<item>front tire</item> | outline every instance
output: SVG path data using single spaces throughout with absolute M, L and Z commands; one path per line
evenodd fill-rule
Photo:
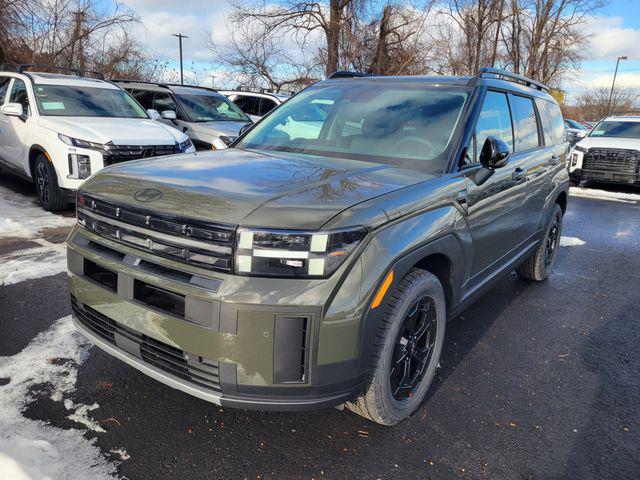
M 437 277 L 431 273 L 423 270 L 413 269 L 400 282 L 387 303 L 377 336 L 368 378 L 366 393 L 354 401 L 347 403 L 347 408 L 360 415 L 382 425 L 395 425 L 412 414 L 422 403 L 431 384 L 438 366 L 444 338 L 446 321 L 446 305 L 443 289 Z
M 523 264 L 516 269 L 516 272 L 521 278 L 538 281 L 543 281 L 549 276 L 556 262 L 562 231 L 562 227 L 563 213 L 561 207 L 556 203 L 552 209 L 548 224 L 542 241 L 538 247 Z
M 65 198 L 63 191 L 59 188 L 55 169 L 44 155 L 40 154 L 36 159 L 34 166 L 34 182 L 39 199 L 44 210 L 52 212 L 60 211 L 67 208 L 68 203 Z

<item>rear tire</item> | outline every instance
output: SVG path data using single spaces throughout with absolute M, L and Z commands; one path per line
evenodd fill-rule
M 437 277 L 431 273 L 423 270 L 413 269 L 400 282 L 387 303 L 376 339 L 365 394 L 354 401 L 346 404 L 349 410 L 382 425 L 395 425 L 412 414 L 422 403 L 431 384 L 438 366 L 444 338 L 446 319 L 446 305 L 443 289 Z
M 538 247 L 524 263 L 516 269 L 516 272 L 521 278 L 538 281 L 543 281 L 549 276 L 556 262 L 558 250 L 562 232 L 562 225 L 563 213 L 561 208 L 558 204 L 554 204 L 543 239 Z
M 41 153 L 36 159 L 34 166 L 34 182 L 39 199 L 44 210 L 52 212 L 56 212 L 66 209 L 68 204 L 63 192 L 59 187 L 55 170 L 48 159 Z

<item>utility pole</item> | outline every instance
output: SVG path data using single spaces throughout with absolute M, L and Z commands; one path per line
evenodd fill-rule
M 216 75 L 212 74 L 209 76 L 211 76 L 212 82 L 212 88 L 215 88 L 215 81 Z
M 177 37 L 179 41 L 179 47 L 180 69 L 180 84 L 182 85 L 184 84 L 183 79 L 183 60 L 182 39 L 185 38 L 190 38 L 186 35 L 184 35 L 180 33 L 178 34 L 172 34 L 172 36 Z
M 610 115 L 611 114 L 612 102 L 615 85 L 618 69 L 620 60 L 626 60 L 629 58 L 626 56 L 622 56 L 617 58 L 617 59 L 612 85 L 609 98 L 608 107 L 608 115 Z

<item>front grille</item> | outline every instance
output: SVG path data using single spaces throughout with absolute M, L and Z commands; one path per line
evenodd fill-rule
M 163 145 L 121 145 L 107 144 L 105 152 L 103 155 L 104 166 L 108 166 L 119 163 L 131 160 L 161 156 L 176 154 L 180 153 L 179 145 L 175 144 Z
M 232 266 L 235 226 L 215 224 L 195 220 L 169 216 L 128 206 L 120 206 L 80 194 L 77 205 L 77 215 L 79 225 L 105 238 L 162 256 L 173 260 L 222 271 L 231 271 Z
M 583 168 L 584 170 L 603 171 L 628 174 L 636 174 L 638 171 L 638 166 L 640 162 L 640 152 L 636 150 L 616 149 L 604 149 L 592 148 L 586 153 Z
M 146 363 L 152 365 L 169 374 L 204 388 L 215 391 L 220 393 L 219 368 L 219 363 L 200 356 L 188 353 L 130 329 L 87 306 L 81 307 L 74 296 L 71 296 L 72 309 L 79 322 L 96 335 L 110 343 L 117 346 L 117 338 L 120 336 L 137 345 L 139 349 L 138 357 Z

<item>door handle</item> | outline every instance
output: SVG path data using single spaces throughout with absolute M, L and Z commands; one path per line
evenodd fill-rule
M 518 182 L 522 181 L 525 176 L 525 173 L 523 169 L 519 167 L 517 167 L 512 174 L 512 179 Z

